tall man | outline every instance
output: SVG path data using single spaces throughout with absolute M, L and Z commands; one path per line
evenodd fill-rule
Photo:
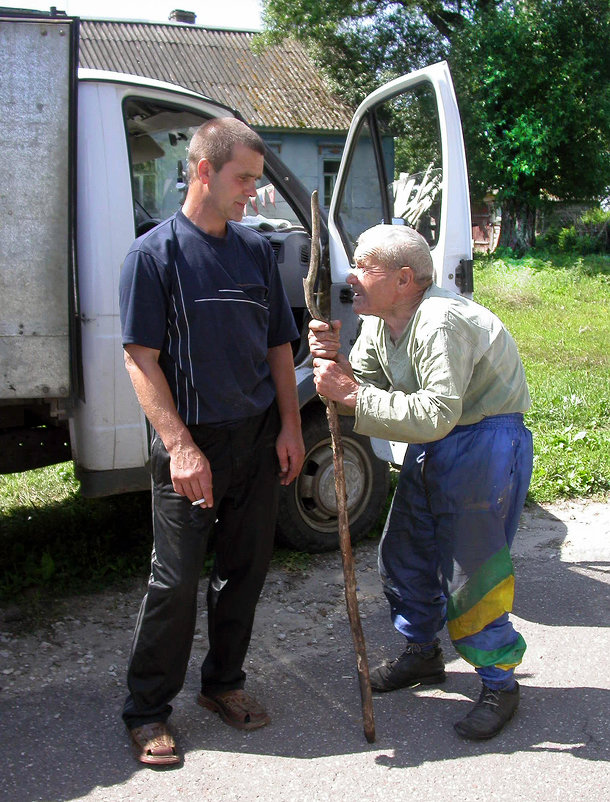
M 407 638 L 405 653 L 371 671 L 373 690 L 390 691 L 420 683 L 431 684 L 445 680 L 444 661 L 437 634 L 446 622 L 457 653 L 474 665 L 483 683 L 479 699 L 465 718 L 454 725 L 459 735 L 482 740 L 497 735 L 518 707 L 519 689 L 513 670 L 521 661 L 526 644 L 508 620 L 515 590 L 510 550 L 532 473 L 532 438 L 522 419 L 530 403 L 523 367 L 514 341 L 497 317 L 487 309 L 433 284 L 433 265 L 427 241 L 411 228 L 381 225 L 363 232 L 355 251 L 355 268 L 347 279 L 354 291 L 353 312 L 364 316 L 361 332 L 348 360 L 339 352 L 338 323 L 332 332 L 325 323 L 311 322 L 310 338 L 317 392 L 354 413 L 356 432 L 409 444 L 379 550 L 380 571 L 394 627 Z
M 195 629 L 197 588 L 210 532 L 214 526 L 216 554 L 207 594 L 209 649 L 202 666 L 199 704 L 218 713 L 226 723 L 245 730 L 266 725 L 270 719 L 263 707 L 243 690 L 245 674 L 242 668 L 251 635 L 255 610 L 272 554 L 279 486 L 289 484 L 301 470 L 304 453 L 291 343 L 298 335 L 270 245 L 260 235 L 237 224 L 262 172 L 264 147 L 258 135 L 238 120 L 226 118 L 207 122 L 196 131 L 189 146 L 189 186 L 183 209 L 134 243 L 124 262 L 120 283 L 120 307 L 126 367 L 152 430 L 151 455 L 154 548 L 149 586 L 138 617 L 128 671 L 129 693 L 122 714 L 142 763 L 161 765 L 179 762 L 174 740 L 166 725 L 172 701 L 183 685 Z

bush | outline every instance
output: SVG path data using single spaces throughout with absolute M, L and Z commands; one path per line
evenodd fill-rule
M 518 259 L 519 257 L 515 251 L 511 248 L 507 246 L 500 246 L 498 245 L 490 256 L 492 263 L 494 259 Z
M 558 248 L 560 233 L 562 229 L 556 225 L 551 225 L 543 234 L 536 236 L 536 249 L 546 249 L 557 250 Z
M 569 227 L 560 229 L 557 240 L 557 244 L 560 250 L 566 252 L 572 252 L 576 250 L 577 240 L 577 236 L 575 226 L 571 226 Z
M 610 221 L 610 211 L 605 211 L 600 207 L 599 207 L 589 209 L 583 213 L 581 220 L 584 225 L 601 226 L 605 226 L 607 227 Z
M 610 253 L 610 212 L 605 212 L 600 207 L 585 211 L 573 226 L 560 229 L 557 239 L 557 245 L 560 251 L 584 255 L 596 253 Z

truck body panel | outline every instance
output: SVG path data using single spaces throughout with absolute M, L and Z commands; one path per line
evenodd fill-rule
M 0 399 L 68 398 L 71 391 L 70 356 L 70 317 L 71 311 L 70 180 L 72 156 L 70 148 L 71 88 L 70 72 L 72 55 L 70 31 L 65 23 L 49 21 L 30 22 L 13 21 L 0 26 L 0 48 L 3 60 L 3 78 L 0 82 L 0 148 L 0 207 L 2 254 L 0 273 L 0 293 L 3 309 L 0 319 L 0 364 L 2 368 Z

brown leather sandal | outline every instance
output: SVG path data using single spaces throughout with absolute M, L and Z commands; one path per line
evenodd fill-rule
M 264 726 L 270 722 L 270 717 L 262 706 L 251 696 L 241 689 L 227 690 L 211 696 L 205 696 L 202 692 L 198 695 L 197 700 L 198 704 L 217 713 L 226 724 L 241 730 L 253 730 Z
M 137 727 L 129 730 L 131 738 L 136 748 L 137 758 L 140 762 L 150 765 L 172 765 L 177 763 L 181 760 L 177 753 L 174 739 L 164 722 L 155 722 Z

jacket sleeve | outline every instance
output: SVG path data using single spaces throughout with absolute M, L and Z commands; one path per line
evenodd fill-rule
M 384 439 L 416 443 L 429 442 L 440 439 L 450 432 L 459 421 L 462 413 L 462 401 L 473 371 L 476 353 L 471 345 L 445 321 L 444 325 L 429 327 L 406 345 L 405 359 L 409 360 L 412 368 L 413 388 L 393 388 L 387 381 L 385 386 L 380 386 L 377 373 L 369 369 L 369 374 L 378 380 L 373 382 L 368 381 L 366 370 L 361 375 L 362 385 L 359 389 L 355 412 L 355 430 L 359 433 Z
M 349 360 L 356 379 L 361 385 L 369 385 L 382 389 L 390 388 L 390 382 L 386 373 L 383 368 L 376 345 L 376 330 L 380 323 L 377 318 L 364 318 L 360 333 L 349 355 Z

